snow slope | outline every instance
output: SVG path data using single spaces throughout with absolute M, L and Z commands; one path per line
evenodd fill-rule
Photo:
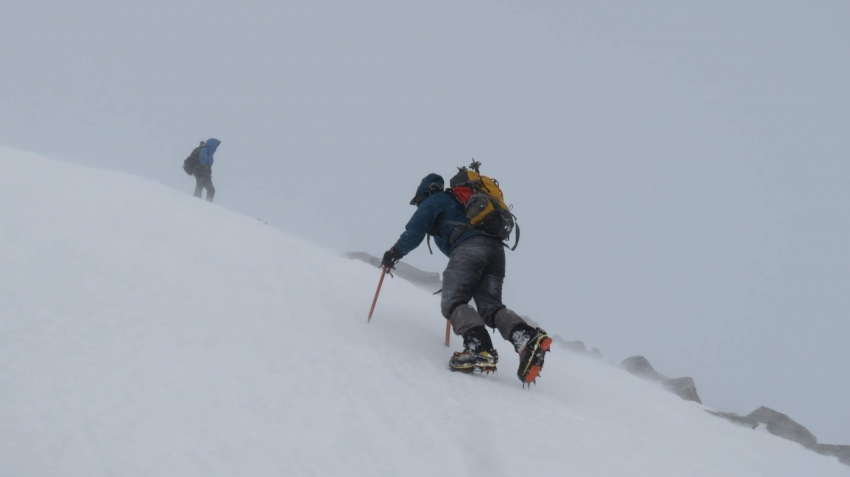
M 399 279 L 387 279 L 371 325 L 365 321 L 379 271 L 304 243 L 262 223 L 190 197 L 190 179 L 184 194 L 136 177 L 69 165 L 0 147 L 0 440 L 0 475 L 12 477 L 57 476 L 440 476 L 444 475 L 703 476 L 848 476 L 850 468 L 782 439 L 735 426 L 705 413 L 703 407 L 681 399 L 618 369 L 555 349 L 537 386 L 526 392 L 515 377 L 516 357 L 505 341 L 495 341 L 502 354 L 499 375 L 485 377 L 451 374 L 446 367 L 450 351 L 441 344 L 444 324 L 436 298 Z

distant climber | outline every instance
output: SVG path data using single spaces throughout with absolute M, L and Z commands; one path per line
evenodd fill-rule
M 485 325 L 499 330 L 502 337 L 512 343 L 520 358 L 518 376 L 524 385 L 535 381 L 543 366 L 545 354 L 553 341 L 543 330 L 531 327 L 517 314 L 502 303 L 502 289 L 506 267 L 503 229 L 509 235 L 514 223 L 508 215 L 492 216 L 487 225 L 492 227 L 497 221 L 508 220 L 509 224 L 494 228 L 496 234 L 488 234 L 468 219 L 469 208 L 462 203 L 462 199 L 485 201 L 480 192 L 486 182 L 494 193 L 498 188 L 498 202 L 503 204 L 498 183 L 478 174 L 475 166 L 475 174 L 463 168 L 452 180 L 452 188 L 444 191 L 444 180 L 439 174 L 430 174 L 423 178 L 411 203 L 418 207 L 397 242 L 383 256 L 382 264 L 389 272 L 399 260 L 420 245 L 427 235 L 433 237 L 436 245 L 449 259 L 443 278 L 441 309 L 443 316 L 451 321 L 454 333 L 464 338 L 464 352 L 454 352 L 449 364 L 450 369 L 469 373 L 474 371 L 489 372 L 496 369 L 498 356 Z M 491 212 L 482 212 L 474 218 L 478 219 Z M 470 196 L 460 193 L 465 186 Z M 477 310 L 468 305 L 474 299 Z M 499 210 L 499 205 L 489 208 Z
M 206 141 L 202 141 L 199 146 L 194 149 L 190 155 L 184 162 L 184 171 L 188 174 L 193 175 L 196 179 L 195 197 L 201 198 L 203 189 L 207 191 L 207 200 L 212 202 L 215 194 L 215 189 L 212 183 L 212 174 L 211 170 L 214 160 L 214 154 L 221 143 L 218 139 L 211 138 Z

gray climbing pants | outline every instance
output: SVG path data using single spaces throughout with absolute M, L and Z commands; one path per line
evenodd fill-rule
M 462 335 L 474 327 L 487 325 L 492 328 L 497 328 L 504 339 L 510 340 L 510 333 L 515 326 L 526 323 L 520 316 L 505 307 L 502 303 L 502 290 L 506 266 L 504 246 L 496 239 L 488 236 L 478 235 L 465 240 L 452 251 L 447 267 L 443 275 L 443 285 L 441 307 L 442 315 L 450 320 L 455 334 Z M 477 311 L 469 305 L 470 300 L 474 300 Z

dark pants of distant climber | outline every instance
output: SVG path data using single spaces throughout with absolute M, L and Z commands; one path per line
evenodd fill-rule
M 443 283 L 441 307 L 442 314 L 451 321 L 455 334 L 462 335 L 474 327 L 486 325 L 492 328 L 498 328 L 503 338 L 510 341 L 510 332 L 518 325 L 525 324 L 524 320 L 502 304 L 502 288 L 505 275 L 506 265 L 504 248 L 501 242 L 491 237 L 479 235 L 465 240 L 452 251 L 448 265 L 443 274 Z M 468 304 L 471 300 L 475 301 L 477 311 Z
M 194 196 L 200 198 L 202 197 L 202 190 L 206 188 L 207 194 L 206 199 L 211 202 L 214 200 L 215 190 L 211 178 L 211 167 L 202 165 L 195 170 L 194 175 L 196 179 L 196 186 Z

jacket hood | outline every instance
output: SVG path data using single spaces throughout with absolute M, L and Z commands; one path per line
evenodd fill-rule
M 423 200 L 435 192 L 440 192 L 444 190 L 444 179 L 439 175 L 435 173 L 431 173 L 424 177 L 420 183 L 416 191 L 416 194 L 409 204 L 414 205 L 418 205 Z
M 209 138 L 205 143 L 205 144 L 208 149 L 210 153 L 215 153 L 215 152 L 217 148 L 221 143 L 222 142 L 215 138 Z

